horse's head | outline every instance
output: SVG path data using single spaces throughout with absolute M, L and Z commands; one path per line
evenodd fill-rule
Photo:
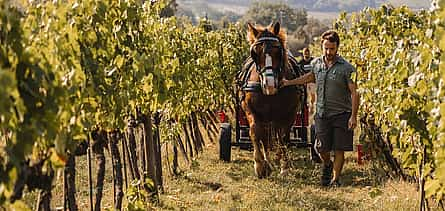
M 251 45 L 250 50 L 250 54 L 256 65 L 256 70 L 259 74 L 259 78 L 263 94 L 268 95 L 275 95 L 278 91 L 280 81 L 283 77 L 283 73 L 287 67 L 287 52 L 285 44 L 286 40 L 286 36 L 284 31 L 280 29 L 280 24 L 278 23 L 272 24 L 265 28 L 259 27 L 255 27 L 248 23 L 248 39 Z

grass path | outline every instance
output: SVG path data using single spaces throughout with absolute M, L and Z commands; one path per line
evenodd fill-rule
M 232 162 L 228 163 L 219 161 L 218 148 L 214 145 L 210 145 L 198 159 L 194 160 L 190 169 L 184 171 L 182 175 L 176 178 L 165 178 L 165 193 L 160 196 L 161 204 L 155 209 L 166 210 L 271 210 L 418 210 L 417 194 L 415 184 L 406 183 L 401 181 L 387 180 L 381 173 L 374 171 L 370 164 L 359 166 L 355 161 L 355 156 L 351 153 L 347 154 L 347 163 L 344 168 L 342 180 L 343 186 L 338 188 L 323 188 L 319 186 L 319 166 L 312 163 L 308 160 L 308 151 L 303 149 L 293 149 L 291 153 L 291 163 L 292 168 L 288 176 L 281 177 L 276 169 L 268 179 L 259 179 L 255 177 L 253 167 L 252 152 L 232 148 Z
M 308 149 L 292 149 L 290 155 L 292 167 L 288 176 L 280 176 L 276 169 L 268 179 L 259 179 L 254 175 L 252 151 L 239 150 L 236 146 L 232 148 L 232 161 L 228 163 L 219 160 L 219 152 L 215 144 L 209 144 L 199 156 L 188 168 L 183 163 L 181 176 L 173 177 L 164 169 L 164 193 L 160 195 L 160 204 L 154 206 L 153 210 L 405 210 L 418 210 L 418 195 L 415 184 L 392 180 L 388 180 L 381 172 L 375 171 L 370 163 L 359 166 L 355 161 L 355 153 L 346 153 L 346 163 L 343 172 L 342 182 L 344 186 L 337 188 L 323 188 L 319 186 L 319 178 L 320 166 L 309 161 Z M 77 190 L 76 197 L 80 210 L 89 210 L 88 191 L 88 181 L 86 157 L 78 157 L 76 183 Z M 113 199 L 111 167 L 109 156 L 107 156 L 107 171 L 104 184 L 104 197 L 102 203 L 102 210 L 112 210 Z M 63 202 L 62 176 L 58 173 L 53 191 L 52 208 L 61 209 Z M 30 208 L 34 207 L 38 195 L 34 192 L 25 192 L 24 199 Z M 124 198 L 124 207 L 128 204 Z

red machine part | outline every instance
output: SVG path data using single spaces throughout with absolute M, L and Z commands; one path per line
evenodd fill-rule
M 248 123 L 247 118 L 244 112 L 243 110 L 242 112 L 241 108 L 238 113 L 238 117 L 237 118 L 239 122 L 239 125 L 242 126 L 248 126 Z
M 224 111 L 222 110 L 220 111 L 218 111 L 217 114 L 221 123 L 223 123 L 227 121 L 227 117 Z
M 309 114 L 308 107 L 304 107 L 304 113 L 303 118 L 304 116 L 303 122 L 303 126 L 308 126 Z M 302 116 L 301 112 L 298 112 L 295 119 L 294 126 L 302 126 L 301 123 L 302 123 L 301 120 Z

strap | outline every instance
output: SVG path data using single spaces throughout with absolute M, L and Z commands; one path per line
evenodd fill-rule
M 259 82 L 247 82 L 242 88 L 243 91 L 254 92 L 261 92 L 261 87 Z
M 267 41 L 274 41 L 279 42 L 280 40 L 278 38 L 274 37 L 262 37 L 258 39 L 254 44 L 255 45 L 262 42 Z
M 250 77 L 251 72 L 251 68 L 254 63 L 254 60 L 250 57 L 248 57 L 245 61 L 241 70 L 237 73 L 236 78 L 236 85 L 237 83 L 238 87 L 242 87 L 246 84 Z

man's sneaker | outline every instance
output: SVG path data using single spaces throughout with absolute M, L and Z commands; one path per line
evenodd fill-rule
M 325 164 L 322 166 L 321 173 L 321 185 L 324 186 L 329 186 L 331 182 L 333 166 L 333 163 L 331 162 L 327 163 L 329 164 Z

